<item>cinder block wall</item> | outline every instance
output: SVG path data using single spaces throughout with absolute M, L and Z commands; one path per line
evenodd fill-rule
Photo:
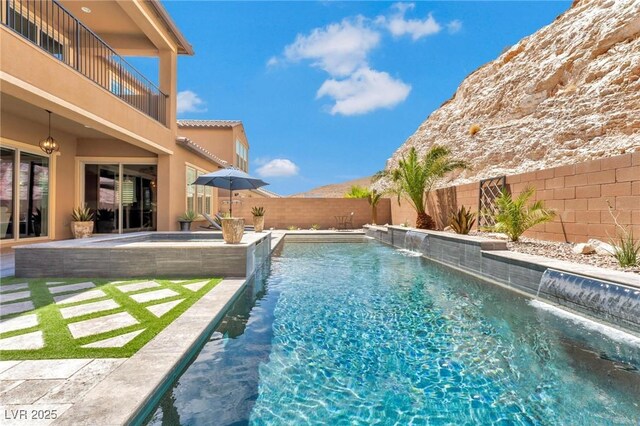
M 252 223 L 251 209 L 255 206 L 261 206 L 265 208 L 265 229 L 273 228 L 280 229 L 285 229 L 292 226 L 308 229 L 315 224 L 319 225 L 321 229 L 335 228 L 337 223 L 334 216 L 345 216 L 354 211 L 353 224 L 354 228 L 359 228 L 366 224 L 371 222 L 371 208 L 366 199 L 328 198 L 244 198 L 241 204 L 234 204 L 233 211 L 234 216 L 244 218 L 247 223 Z M 378 215 L 377 224 L 383 224 L 391 223 L 390 199 L 381 199 L 377 206 Z
M 616 236 L 616 228 L 608 209 L 607 200 L 611 204 L 620 224 L 627 226 L 633 231 L 636 238 L 640 238 L 640 150 L 631 153 L 580 163 L 520 174 L 507 176 L 506 183 L 513 194 L 518 194 L 528 185 L 536 188 L 535 200 L 543 200 L 546 206 L 556 210 L 557 215 L 553 222 L 536 226 L 525 235 L 535 238 L 552 241 L 586 242 L 590 237 L 605 240 Z M 471 207 L 474 212 L 478 210 L 479 182 L 439 189 L 430 196 L 428 207 L 430 214 L 434 216 L 441 227 L 445 227 L 452 212 L 463 205 Z M 408 221 L 411 226 L 415 226 L 415 212 L 404 200 L 399 207 L 396 201 L 392 200 L 391 206 L 392 220 L 394 224 L 401 224 Z

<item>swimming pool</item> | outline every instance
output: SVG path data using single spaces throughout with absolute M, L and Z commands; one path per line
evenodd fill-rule
M 317 244 L 287 243 L 259 273 L 173 387 L 168 390 L 147 423 L 154 425 L 323 424 L 606 424 L 637 424 L 640 417 L 640 346 L 610 337 L 533 306 L 527 298 L 493 285 L 481 282 L 376 242 L 362 244 Z

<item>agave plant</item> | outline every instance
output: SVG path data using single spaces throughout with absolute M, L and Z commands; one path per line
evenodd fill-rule
M 72 221 L 77 222 L 85 222 L 92 221 L 94 214 L 88 206 L 85 205 L 74 208 L 72 212 Z
M 251 210 L 253 216 L 256 217 L 260 217 L 264 216 L 265 212 L 265 211 L 264 207 L 260 206 L 253 206 Z
M 555 213 L 553 210 L 545 208 L 544 203 L 539 200 L 528 206 L 529 199 L 535 194 L 535 188 L 527 187 L 515 199 L 505 188 L 495 200 L 496 210 L 494 217 L 495 224 L 493 230 L 507 235 L 511 241 L 518 241 L 519 237 L 528 229 L 538 224 L 547 222 L 553 219 Z
M 617 229 L 617 239 L 610 238 L 610 243 L 614 248 L 613 255 L 621 267 L 631 267 L 640 265 L 640 240 L 635 239 L 632 229 L 629 229 L 618 222 L 619 213 L 614 215 L 612 206 L 607 199 L 607 202 L 610 215 L 612 218 Z
M 179 221 L 188 222 L 192 222 L 196 220 L 198 216 L 196 212 L 192 210 L 188 210 L 183 214 L 179 217 Z
M 432 217 L 426 213 L 426 203 L 429 193 L 437 181 L 448 173 L 456 170 L 468 168 L 468 164 L 464 160 L 453 160 L 451 150 L 445 146 L 434 145 L 420 160 L 414 146 L 409 152 L 408 156 L 399 161 L 398 167 L 390 173 L 395 186 L 394 191 L 397 195 L 399 203 L 401 196 L 405 196 L 417 214 L 416 227 L 423 229 L 435 229 L 435 223 Z
M 457 212 L 453 214 L 450 220 L 450 225 L 457 234 L 469 234 L 476 220 L 476 214 L 462 206 Z

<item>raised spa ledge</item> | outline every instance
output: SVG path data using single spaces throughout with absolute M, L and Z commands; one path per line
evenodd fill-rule
M 523 265 L 531 266 L 535 265 L 539 269 L 545 269 L 549 268 L 573 274 L 592 278 L 603 281 L 624 285 L 636 289 L 640 289 L 640 276 L 633 273 L 612 270 L 588 265 L 572 263 L 567 261 L 554 259 L 546 257 L 515 252 L 504 250 L 506 251 L 492 251 L 484 254 L 485 257 L 497 259 L 501 259 L 506 262 L 513 263 L 519 263 Z
M 140 232 L 128 234 L 97 236 L 84 239 L 64 240 L 16 247 L 15 252 L 16 277 L 34 278 L 41 277 L 73 278 L 92 277 L 100 278 L 155 277 L 189 278 L 219 276 L 248 277 L 271 253 L 271 232 L 245 232 L 240 244 L 226 244 L 223 240 L 220 232 Z
M 391 229 L 403 231 L 408 231 L 427 234 L 427 235 L 452 241 L 461 242 L 479 246 L 483 250 L 507 250 L 507 245 L 506 241 L 499 240 L 483 237 L 473 236 L 448 232 L 432 230 L 427 230 L 408 227 L 396 226 L 391 226 L 387 227 Z

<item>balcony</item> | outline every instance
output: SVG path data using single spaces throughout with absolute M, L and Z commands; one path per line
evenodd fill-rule
M 146 78 L 100 38 L 54 0 L 2 0 L 2 7 L 0 11 L 2 25 L 14 32 L 60 61 L 74 69 L 109 92 L 160 123 L 167 126 L 167 95 Z

